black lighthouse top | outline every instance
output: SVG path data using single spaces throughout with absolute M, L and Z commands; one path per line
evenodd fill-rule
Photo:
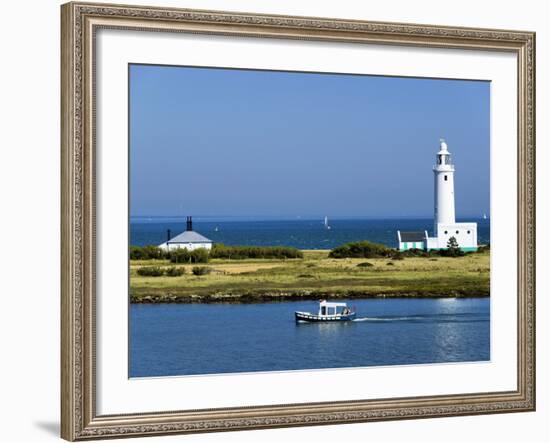
M 186 219 L 186 231 L 193 231 L 192 224 L 192 218 L 191 216 L 187 216 Z

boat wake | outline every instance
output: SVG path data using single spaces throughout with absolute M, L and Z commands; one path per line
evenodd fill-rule
M 416 320 L 425 319 L 418 316 L 414 317 L 365 317 L 357 318 L 352 321 L 357 322 L 382 322 L 403 321 L 409 321 Z
M 353 322 L 393 322 L 397 321 L 408 322 L 480 322 L 489 321 L 489 316 L 484 314 L 459 313 L 461 314 L 446 314 L 424 315 L 400 316 L 390 316 L 368 317 L 359 317 L 353 320 Z
M 410 317 L 396 317 L 392 318 L 380 317 L 361 317 L 353 320 L 351 321 L 356 322 L 377 322 L 384 321 L 382 322 L 393 321 L 397 321 L 408 320 L 412 318 Z

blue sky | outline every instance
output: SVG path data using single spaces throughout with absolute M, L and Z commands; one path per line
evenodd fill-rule
M 130 65 L 130 210 L 132 216 L 300 216 L 431 217 L 433 213 L 433 164 L 441 136 L 446 139 L 455 163 L 455 189 L 457 217 L 479 216 L 489 210 L 490 82 L 428 79 L 158 66 Z

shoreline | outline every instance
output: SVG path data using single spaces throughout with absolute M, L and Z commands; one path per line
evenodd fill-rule
M 345 293 L 341 294 L 313 293 L 305 294 L 297 293 L 275 294 L 271 293 L 263 294 L 240 294 L 242 295 L 228 294 L 198 295 L 147 295 L 139 297 L 130 297 L 130 303 L 135 305 L 144 304 L 245 304 L 312 301 L 318 301 L 322 299 L 331 300 L 398 299 L 419 299 L 478 298 L 489 298 L 491 294 L 487 293 L 472 294 L 452 293 L 444 295 L 438 294 L 415 293 L 407 292 L 396 292 L 388 294 L 365 294 Z

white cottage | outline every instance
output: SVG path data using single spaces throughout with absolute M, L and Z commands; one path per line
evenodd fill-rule
M 171 239 L 168 230 L 168 237 L 167 241 L 159 245 L 159 248 L 166 250 L 185 249 L 192 251 L 193 250 L 202 248 L 208 250 L 212 249 L 213 241 L 194 231 L 192 225 L 192 217 L 187 217 L 186 222 L 186 229 L 187 230 L 172 238 Z
M 436 156 L 436 164 L 433 168 L 434 174 L 434 237 L 428 237 L 427 231 L 419 232 L 397 232 L 400 251 L 414 248 L 428 250 L 446 249 L 450 238 L 454 237 L 462 251 L 476 251 L 478 247 L 477 240 L 477 223 L 457 223 L 455 217 L 454 178 L 454 165 L 451 160 L 451 155 L 445 142 L 442 138 L 440 144 L 440 149 Z

